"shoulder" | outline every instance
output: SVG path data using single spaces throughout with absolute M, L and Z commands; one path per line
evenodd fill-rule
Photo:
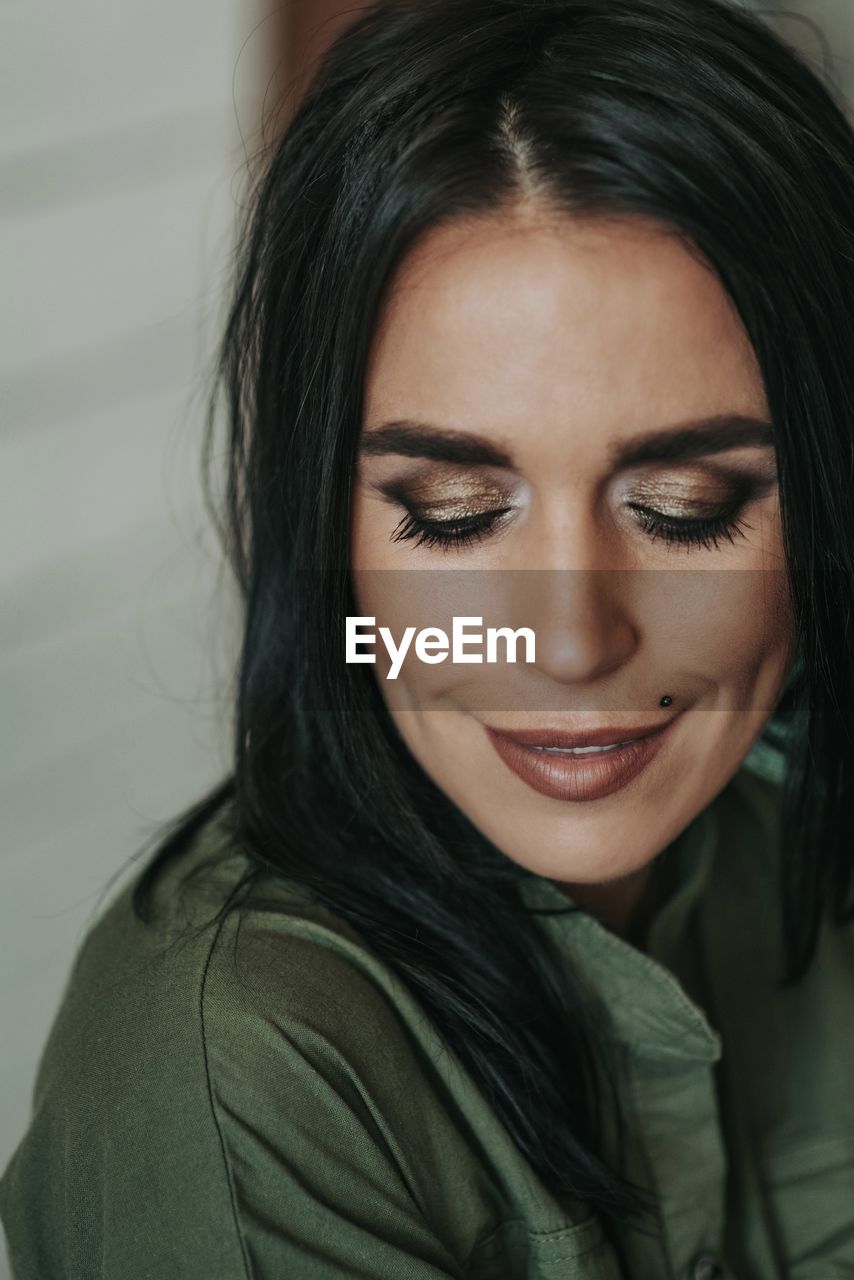
M 403 1179 L 417 1185 L 421 1180 L 405 1153 L 416 1140 L 412 1100 L 429 1109 L 440 1100 L 434 1064 L 441 1049 L 436 1030 L 390 970 L 345 922 L 304 896 L 291 896 L 277 885 L 268 894 L 229 914 L 217 927 L 200 980 L 200 1027 L 214 1102 L 221 1103 L 227 1120 L 241 1107 L 251 1107 L 271 1135 L 283 1114 L 297 1115 L 300 1104 L 313 1105 L 312 1129 L 340 1133 L 343 1125 L 395 1161 Z M 317 1125 L 318 1107 L 327 1111 L 326 1124 Z M 288 1128 L 287 1139 L 292 1144 L 295 1134 Z
M 80 949 L 40 1064 L 30 1126 L 0 1184 L 0 1208 L 14 1257 L 61 1256 L 71 1231 L 82 1261 L 114 1246 L 127 1277 L 137 1276 L 129 1260 L 136 1241 L 149 1241 L 138 1274 L 242 1276 L 253 1249 L 277 1272 L 336 1277 L 358 1253 L 371 1258 L 372 1275 L 405 1274 L 413 1249 L 424 1260 L 424 1275 L 454 1274 L 455 1260 L 482 1226 L 475 1213 L 452 1222 L 445 1201 L 448 1186 L 471 1175 L 464 1159 L 457 1173 L 441 1166 L 464 1154 L 452 1120 L 435 1031 L 411 998 L 353 930 L 288 883 L 265 882 L 264 891 L 215 919 L 216 910 L 246 866 L 242 855 L 209 830 L 184 861 L 158 880 L 155 914 L 148 925 L 134 917 L 129 884 L 90 931 Z M 186 1257 L 187 1232 L 200 1232 L 192 1263 Z M 42 1261 L 21 1275 L 52 1273 Z
M 166 897 L 150 926 L 137 918 L 130 903 L 135 880 L 123 888 L 88 931 L 79 948 L 38 1065 L 28 1127 L 0 1181 L 0 1211 L 16 1276 L 92 1275 L 92 1259 L 104 1258 L 105 1273 L 156 1274 L 197 1275 L 184 1256 L 186 1224 L 204 1221 L 207 1228 L 198 1245 L 198 1268 L 221 1262 L 223 1275 L 242 1274 L 242 1253 L 216 1133 L 211 1124 L 200 1027 L 201 978 L 213 935 L 208 929 L 184 946 L 176 945 L 187 929 L 189 899 Z M 195 858 L 215 852 L 211 831 L 191 847 Z M 176 886 L 172 868 L 162 887 Z M 216 897 L 210 885 L 205 896 Z
M 495 1155 L 500 1161 L 511 1145 L 498 1120 L 412 993 L 350 925 L 300 891 L 266 881 L 264 891 L 224 921 L 209 957 L 201 999 L 204 1041 L 213 1105 L 225 1147 L 233 1154 L 238 1196 L 274 1217 L 283 1202 L 290 1204 L 290 1231 L 301 1249 L 340 1230 L 341 1267 L 371 1239 L 385 1256 L 372 1260 L 371 1276 L 422 1275 L 409 1256 L 413 1248 L 437 1270 L 429 1275 L 453 1275 L 481 1238 L 494 1230 L 507 1206 L 496 1185 Z

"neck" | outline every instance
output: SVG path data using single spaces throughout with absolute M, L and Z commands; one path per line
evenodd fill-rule
M 666 862 L 663 853 L 639 869 L 620 879 L 601 883 L 579 883 L 555 882 L 579 907 L 595 918 L 608 930 L 640 949 L 644 949 L 649 926 L 667 894 Z

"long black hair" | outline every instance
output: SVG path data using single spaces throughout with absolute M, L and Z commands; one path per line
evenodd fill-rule
M 499 209 L 530 196 L 572 216 L 641 215 L 677 233 L 712 265 L 743 320 L 761 367 L 776 436 L 784 539 L 802 664 L 768 731 L 789 713 L 781 882 L 788 982 L 809 967 L 825 917 L 850 918 L 854 759 L 851 734 L 854 573 L 854 361 L 854 136 L 829 87 L 754 16 L 721 0 L 380 0 L 338 39 L 263 168 L 241 242 L 236 289 L 221 352 L 219 391 L 226 395 L 229 462 L 223 533 L 245 607 L 231 776 L 183 817 L 135 885 L 134 908 L 143 919 L 153 877 L 218 810 L 249 857 L 246 885 L 261 868 L 299 883 L 358 930 L 414 993 L 493 1106 L 520 1150 L 554 1192 L 587 1203 L 607 1222 L 643 1207 L 643 1198 L 603 1159 L 599 1121 L 608 1066 L 589 995 L 552 953 L 516 891 L 523 871 L 485 840 L 418 767 L 396 733 L 369 671 L 344 664 L 342 620 L 352 609 L 349 570 L 350 499 L 369 342 L 394 269 L 421 233 L 447 219 Z

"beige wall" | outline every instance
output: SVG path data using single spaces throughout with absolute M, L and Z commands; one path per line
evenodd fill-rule
M 826 74 L 843 95 L 847 103 L 854 101 L 854 3 L 849 0 L 779 0 L 775 3 L 762 3 L 757 0 L 752 6 L 761 13 L 775 15 L 771 18 L 783 36 L 799 48 L 821 74 Z
M 49 8 L 8 0 L 0 11 L 0 250 L 3 283 L 0 367 L 0 1013 L 0 1164 L 5 1164 L 27 1121 L 35 1064 L 74 952 L 109 877 L 159 824 L 197 797 L 227 766 L 226 738 L 214 693 L 230 647 L 228 609 L 214 597 L 214 549 L 200 510 L 197 464 L 206 358 L 218 329 L 242 158 L 231 88 L 239 51 L 256 18 L 234 0 L 83 1 Z M 251 129 L 254 107 L 242 90 L 256 52 L 251 42 L 237 65 L 238 115 Z

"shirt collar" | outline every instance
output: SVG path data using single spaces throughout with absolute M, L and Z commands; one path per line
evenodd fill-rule
M 679 1059 L 716 1061 L 721 1055 L 721 1039 L 698 1004 L 690 998 L 665 958 L 675 953 L 677 943 L 691 927 L 692 909 L 704 893 L 716 849 L 723 836 L 719 796 L 697 815 L 669 847 L 667 856 L 673 859 L 675 887 L 649 927 L 647 952 L 642 952 L 601 925 L 595 918 L 574 906 L 568 896 L 548 878 L 535 875 L 522 879 L 520 890 L 526 908 L 560 912 L 539 917 L 543 930 L 607 1009 L 609 1036 L 629 1049 L 634 1057 L 664 1061 Z

